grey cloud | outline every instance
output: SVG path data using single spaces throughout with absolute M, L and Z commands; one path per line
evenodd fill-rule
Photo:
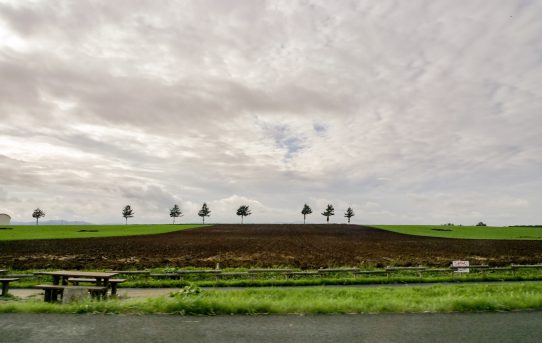
M 259 201 L 265 214 L 253 220 L 273 220 L 271 209 L 285 216 L 284 221 L 297 219 L 298 204 L 308 200 L 345 204 L 379 203 L 379 209 L 364 209 L 355 220 L 372 222 L 453 221 L 453 215 L 470 222 L 478 215 L 498 218 L 499 223 L 536 222 L 542 150 L 539 88 L 542 80 L 541 5 L 535 2 L 475 1 L 460 4 L 447 1 L 340 1 L 251 1 L 229 3 L 212 1 L 159 2 L 152 1 L 0 3 L 0 33 L 14 36 L 14 42 L 0 42 L 0 186 L 22 203 L 7 200 L 14 214 L 27 215 L 23 202 L 40 204 L 56 193 L 58 205 L 51 207 L 51 216 L 74 216 L 80 211 L 91 213 L 89 221 L 118 221 L 118 207 L 129 199 L 139 206 L 138 219 L 157 222 L 172 201 L 190 202 L 191 208 L 203 201 Z M 412 203 L 415 196 L 442 200 L 442 206 L 430 201 Z M 236 221 L 226 214 L 214 213 L 214 220 Z M 466 198 L 460 207 L 452 198 Z M 500 217 L 509 203 L 508 217 Z

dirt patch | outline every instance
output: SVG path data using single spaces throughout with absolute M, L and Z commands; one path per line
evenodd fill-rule
M 258 267 L 291 266 L 307 268 L 346 266 L 375 266 L 398 265 L 402 266 L 419 265 L 442 266 L 449 265 L 451 260 L 469 260 L 474 264 L 480 262 L 501 265 L 513 263 L 542 263 L 542 241 L 470 240 L 435 238 L 405 235 L 377 229 L 355 225 L 246 225 L 220 225 L 155 235 L 124 237 L 50 240 L 16 241 L 0 242 L 0 265 L 16 269 L 49 268 L 79 269 L 84 268 L 111 268 L 115 269 L 175 266 L 192 266 L 213 268 L 218 261 L 222 267 Z

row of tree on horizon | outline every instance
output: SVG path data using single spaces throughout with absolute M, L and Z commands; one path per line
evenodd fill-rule
M 248 205 L 240 205 L 235 214 L 241 217 L 241 223 L 244 224 L 244 217 L 251 215 L 252 212 Z M 184 215 L 180 207 L 176 204 L 169 210 L 170 217 L 173 218 L 173 224 L 175 224 L 176 219 Z M 126 226 L 127 225 L 128 219 L 134 217 L 135 213 L 131 205 L 126 205 L 122 211 L 122 215 L 125 219 Z M 210 217 L 211 211 L 206 203 L 203 203 L 202 207 L 198 212 L 198 214 L 202 219 L 203 224 L 205 224 L 205 217 Z M 326 208 L 321 214 L 326 217 L 326 222 L 329 223 L 329 218 L 335 215 L 335 210 L 332 204 L 328 204 Z M 46 215 L 44 211 L 38 208 L 33 211 L 32 217 L 36 219 L 36 225 L 39 225 L 39 219 Z M 303 216 L 304 224 L 306 223 L 306 216 L 312 213 L 311 207 L 305 203 L 301 212 Z M 352 208 L 349 206 L 344 215 L 347 219 L 349 224 L 351 219 L 355 214 Z

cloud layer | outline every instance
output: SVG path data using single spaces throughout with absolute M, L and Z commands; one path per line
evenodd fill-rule
M 121 222 L 120 209 L 127 203 L 136 208 L 134 222 L 168 222 L 168 208 L 178 202 L 185 212 L 184 221 L 198 222 L 197 211 L 205 200 L 213 210 L 211 222 L 236 222 L 235 209 L 244 202 L 254 208 L 249 222 L 301 222 L 300 210 L 306 201 L 313 207 L 311 223 L 325 220 L 319 213 L 330 202 L 338 209 L 335 221 L 343 222 L 342 213 L 351 205 L 356 211 L 355 223 L 439 223 L 540 224 L 542 173 L 542 3 L 535 1 L 371 1 L 116 1 L 0 1 L 0 212 L 8 212 L 17 220 L 28 220 L 34 207 L 42 207 L 51 219 L 85 220 L 93 222 Z

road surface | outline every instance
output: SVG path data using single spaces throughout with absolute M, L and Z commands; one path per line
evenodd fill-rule
M 127 342 L 132 343 L 145 342 L 255 342 L 259 343 L 272 342 L 288 343 L 351 342 L 490 342 L 540 342 L 542 338 L 542 312 L 527 312 L 450 314 L 390 314 L 368 315 L 314 315 L 300 316 L 296 315 L 268 316 L 193 316 L 187 317 L 167 315 L 128 316 L 122 315 L 70 315 L 48 314 L 0 314 L 0 342 L 48 343 L 77 342 Z

